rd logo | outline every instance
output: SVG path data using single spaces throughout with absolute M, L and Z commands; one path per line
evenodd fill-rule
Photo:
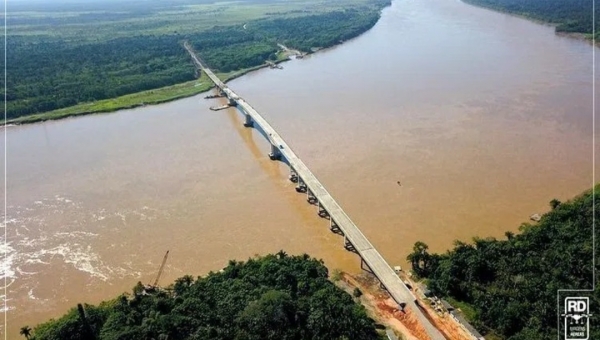
M 565 340 L 585 340 L 589 339 L 589 315 L 589 297 L 566 297 L 564 303 L 565 311 L 562 315 L 564 319 Z

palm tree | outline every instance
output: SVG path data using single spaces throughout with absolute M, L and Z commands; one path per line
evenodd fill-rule
M 28 326 L 22 326 L 20 330 L 20 334 L 26 337 L 26 339 L 28 339 L 30 338 L 32 329 Z
M 280 260 L 281 259 L 282 259 L 287 257 L 287 253 L 285 251 L 281 250 L 276 254 Z

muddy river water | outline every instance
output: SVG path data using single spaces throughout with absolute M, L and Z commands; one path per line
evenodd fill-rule
M 507 230 L 514 231 L 534 213 L 546 211 L 551 198 L 566 199 L 592 186 L 592 46 L 585 42 L 555 35 L 553 28 L 465 4 L 456 0 L 395 0 L 372 30 L 349 42 L 307 58 L 283 64 L 284 70 L 263 69 L 233 81 L 229 85 L 264 115 L 294 149 L 391 265 L 405 265 L 405 259 L 417 239 L 426 242 L 433 251 L 446 251 L 456 239 L 467 241 L 476 236 L 502 237 Z M 161 281 L 164 285 L 185 274 L 200 275 L 221 269 L 231 259 L 242 259 L 283 249 L 292 254 L 306 253 L 324 260 L 329 267 L 359 273 L 359 257 L 342 249 L 342 238 L 328 231 L 328 225 L 287 180 L 288 168 L 267 158 L 268 144 L 257 132 L 243 127 L 241 116 L 233 109 L 215 112 L 208 109 L 216 103 L 200 95 L 158 106 L 8 128 L 7 243 L 3 246 L 2 274 L 7 279 L 8 338 L 18 338 L 18 328 L 58 316 L 79 302 L 95 303 L 129 290 L 138 281 L 153 282 L 165 251 L 171 250 Z

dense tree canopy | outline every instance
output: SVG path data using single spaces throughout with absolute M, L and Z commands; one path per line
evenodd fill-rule
M 364 8 L 353 8 L 342 11 L 335 11 L 323 14 L 304 16 L 282 19 L 267 19 L 251 22 L 242 27 L 217 27 L 205 33 L 190 36 L 189 40 L 209 66 L 217 71 L 224 72 L 260 65 L 279 49 L 276 43 L 281 43 L 290 47 L 308 52 L 313 48 L 325 48 L 355 37 L 372 27 L 378 21 L 379 13 L 369 6 Z M 386 4 L 380 1 L 381 5 Z
M 465 0 L 466 2 L 508 12 L 527 16 L 536 19 L 558 24 L 556 30 L 562 32 L 592 33 L 592 22 L 593 17 L 592 12 L 593 2 L 598 0 Z M 596 2 L 596 17 L 599 17 L 600 11 L 600 7 Z
M 414 272 L 429 280 L 429 288 L 438 295 L 449 296 L 473 306 L 476 312 L 474 323 L 481 330 L 491 329 L 496 333 L 513 340 L 540 339 L 557 339 L 557 294 L 559 289 L 591 289 L 593 271 L 599 269 L 593 267 L 592 254 L 592 227 L 594 210 L 598 219 L 600 203 L 596 202 L 594 208 L 592 191 L 589 191 L 569 202 L 561 203 L 555 199 L 549 204 L 554 208 L 535 225 L 522 224 L 520 234 L 506 233 L 506 240 L 476 238 L 472 244 L 457 241 L 454 248 L 445 254 L 428 254 L 426 245 L 419 241 L 408 260 L 412 260 Z M 592 339 L 600 339 L 600 318 L 592 318 Z M 600 292 L 596 291 L 591 297 L 594 307 L 600 306 Z M 600 185 L 594 189 L 596 198 L 600 193 Z
M 114 300 L 95 306 L 88 305 L 73 309 L 63 317 L 35 327 L 31 340 L 67 340 L 100 339 L 112 340 L 167 339 L 228 339 L 262 340 L 323 339 L 377 339 L 374 323 L 366 314 L 364 307 L 354 302 L 351 296 L 335 286 L 328 278 L 328 272 L 322 261 L 312 259 L 307 255 L 291 257 L 280 251 L 277 255 L 271 255 L 242 262 L 231 261 L 224 271 L 195 279 L 188 275 L 177 279 L 169 291 L 160 291 L 149 295 L 143 294 L 145 288 L 139 283 L 131 296 L 124 295 Z
M 304 51 L 310 51 L 311 48 L 326 48 L 355 37 L 374 26 L 379 18 L 379 13 L 368 7 L 346 9 L 345 11 L 337 11 L 321 15 L 302 16 L 292 20 L 286 19 L 281 19 L 261 20 L 257 22 L 256 29 L 262 35 L 268 37 L 273 41 L 276 41 Z M 374 1 L 378 4 L 378 8 L 387 5 L 387 1 Z
M 38 112 L 42 112 L 73 105 L 82 102 L 89 102 L 170 85 L 194 79 L 194 67 L 185 50 L 179 46 L 177 35 L 154 36 L 122 38 L 92 44 L 88 43 L 72 45 L 63 41 L 38 41 L 25 37 L 11 37 L 8 41 L 7 63 L 10 67 L 7 73 L 7 93 L 8 119 Z

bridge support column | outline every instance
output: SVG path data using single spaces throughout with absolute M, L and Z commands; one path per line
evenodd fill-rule
M 339 234 L 343 234 L 341 230 L 335 221 L 331 218 L 330 219 L 330 230 L 334 233 Z
M 404 313 L 406 313 L 404 309 L 405 309 L 406 305 L 406 303 L 405 302 L 401 302 L 398 306 L 399 306 L 399 310 Z
M 280 160 L 282 155 L 278 147 L 272 144 L 271 145 L 271 151 L 269 154 L 269 158 L 272 160 Z
M 228 105 L 231 106 L 237 106 L 237 102 L 234 100 L 230 98 L 228 98 Z
M 323 218 L 328 218 L 329 216 L 328 212 L 325 209 L 319 201 L 318 203 L 318 215 Z
M 307 187 L 302 178 L 298 176 L 297 186 L 296 186 L 295 190 L 300 193 L 308 192 L 307 191 Z
M 353 244 L 348 240 L 346 236 L 344 236 L 344 246 L 346 250 L 353 252 L 357 252 Z
M 290 166 L 290 171 L 289 180 L 294 183 L 297 183 L 298 181 L 298 176 L 295 170 L 291 167 Z
M 368 265 L 361 256 L 361 269 L 368 272 L 372 274 L 374 274 L 370 267 Z
M 319 203 L 316 197 L 310 190 L 307 190 L 307 199 L 308 203 L 313 204 Z
M 245 118 L 244 127 L 252 127 L 254 126 L 254 122 L 249 114 L 245 114 Z

